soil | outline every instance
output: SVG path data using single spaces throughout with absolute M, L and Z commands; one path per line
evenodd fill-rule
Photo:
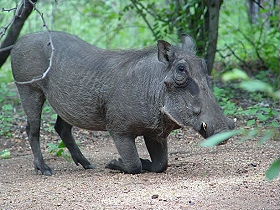
M 211 148 L 200 148 L 201 137 L 191 129 L 181 130 L 170 135 L 169 140 L 169 167 L 165 173 L 145 173 L 137 175 L 131 175 L 105 169 L 105 164 L 113 158 L 117 158 L 118 154 L 111 138 L 106 132 L 91 132 L 75 128 L 74 133 L 85 156 L 96 165 L 96 169 L 90 170 L 85 170 L 81 167 L 60 157 L 56 157 L 48 152 L 46 144 L 50 142 L 55 142 L 59 140 L 56 134 L 43 129 L 41 135 L 42 148 L 47 164 L 54 169 L 55 174 L 49 177 L 36 174 L 33 168 L 33 158 L 24 129 L 23 121 L 19 121 L 12 138 L 0 138 L 0 151 L 5 148 L 11 149 L 12 156 L 10 159 L 0 160 L 0 210 L 25 209 L 35 210 L 40 209 L 78 210 L 87 209 L 144 209 L 195 209 L 204 210 L 229 209 L 280 210 L 280 178 L 273 181 L 267 181 L 264 174 L 271 163 L 280 153 L 280 141 L 271 141 L 264 145 L 259 145 L 257 139 L 241 143 L 237 137 L 230 139 L 227 144 Z M 149 158 L 142 138 L 138 138 L 136 142 L 141 157 Z

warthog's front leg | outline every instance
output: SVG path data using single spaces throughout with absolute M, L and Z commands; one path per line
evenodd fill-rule
M 145 159 L 141 159 L 142 165 L 143 170 L 145 170 L 153 172 L 162 172 L 166 170 L 167 169 L 168 159 L 167 139 L 155 136 L 151 136 L 145 135 L 144 137 L 146 146 L 150 155 L 152 161 Z
M 109 162 L 106 166 L 106 168 L 123 171 L 123 172 L 128 173 L 134 174 L 141 173 L 142 171 L 142 166 L 137 150 L 135 143 L 135 137 L 134 137 L 127 135 L 123 135 L 111 133 L 115 143 L 117 149 L 121 157 L 121 158 L 117 160 L 115 159 Z
M 72 125 L 71 125 L 66 122 L 59 116 L 58 115 L 57 120 L 55 125 L 55 129 L 68 149 L 76 165 L 80 164 L 82 165 L 84 169 L 93 169 L 95 168 L 84 156 L 80 150 L 74 139 L 72 135 Z

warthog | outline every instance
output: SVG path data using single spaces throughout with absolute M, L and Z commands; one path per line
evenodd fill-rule
M 162 40 L 158 41 L 157 46 L 138 50 L 105 50 L 91 45 L 75 36 L 62 32 L 51 32 L 52 43 L 47 32 L 42 32 L 27 35 L 21 38 L 12 49 L 11 56 L 13 75 L 16 81 L 23 108 L 27 116 L 27 125 L 26 129 L 34 157 L 35 170 L 40 170 L 43 175 L 52 175 L 52 170 L 44 161 L 40 148 L 39 138 L 42 107 L 46 99 L 58 115 L 55 129 L 70 152 L 75 164 L 80 164 L 86 169 L 95 168 L 83 155 L 75 142 L 71 132 L 72 126 L 76 126 L 84 129 L 99 131 L 108 131 L 113 139 L 121 158 L 112 160 L 106 167 L 134 174 L 144 171 L 161 172 L 166 170 L 168 161 L 167 138 L 171 131 L 184 126 L 191 126 L 205 138 L 217 133 L 234 128 L 234 123 L 224 115 L 216 101 L 210 88 L 205 61 L 195 55 L 195 45 L 191 38 L 187 36 L 179 47 Z M 139 158 L 134 139 L 143 135 L 151 160 Z M 50 58 L 52 53 L 51 46 L 55 47 L 50 71 L 44 79 L 27 84 L 20 84 L 20 82 L 28 81 L 43 74 L 49 66 Z

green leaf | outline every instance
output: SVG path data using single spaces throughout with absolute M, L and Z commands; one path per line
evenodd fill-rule
M 267 141 L 274 137 L 275 133 L 275 131 L 273 130 L 267 130 L 265 133 L 265 134 L 259 142 L 261 144 L 263 144 Z
M 256 124 L 256 120 L 252 119 L 253 120 L 248 120 L 247 122 L 247 126 L 251 126 Z
M 260 121 L 265 121 L 269 119 L 270 117 L 271 116 L 260 114 L 258 114 L 257 117 Z
M 2 106 L 2 109 L 5 111 L 12 111 L 13 110 L 13 106 L 10 104 L 6 104 Z
M 272 180 L 278 177 L 280 172 L 280 158 L 274 161 L 266 172 L 266 178 L 270 180 Z
M 10 150 L 6 149 L 4 151 L 3 149 L 0 153 L 0 159 L 9 159 L 11 156 Z
M 242 130 L 231 130 L 233 131 L 228 131 L 220 133 L 219 133 L 208 138 L 201 143 L 201 146 L 206 147 L 211 147 L 215 146 L 220 143 L 224 141 L 225 140 L 229 139 L 231 137 L 238 135 L 244 131 Z
M 242 80 L 248 80 L 249 78 L 247 74 L 245 74 L 247 73 L 239 69 L 236 68 L 231 71 L 229 71 L 223 74 L 222 76 L 222 80 L 224 81 L 237 80 L 241 79 Z
M 66 148 L 66 146 L 63 141 L 61 141 L 58 146 L 58 148 Z
M 49 143 L 47 144 L 48 148 L 48 151 L 51 153 L 55 153 L 58 149 L 58 145 L 53 143 Z
M 244 135 L 240 140 L 240 142 L 244 142 L 248 140 L 252 140 L 251 139 L 256 137 L 259 133 L 259 130 L 257 129 L 254 129 L 250 130 L 251 131 L 245 133 Z
M 57 118 L 57 114 L 51 114 L 51 118 L 52 120 L 56 120 Z
M 240 86 L 241 88 L 250 92 L 254 92 L 259 91 L 269 93 L 273 93 L 273 88 L 268 84 L 259 80 L 250 80 L 248 81 L 244 81 L 240 83 Z
M 280 124 L 276 121 L 272 121 L 272 122 L 268 124 L 268 126 L 276 128 L 279 128 L 280 126 Z
M 272 94 L 272 98 L 273 97 L 277 99 L 280 99 L 280 90 L 276 91 Z
M 64 149 L 59 149 L 56 153 L 57 156 L 60 157 L 61 157 L 64 152 Z

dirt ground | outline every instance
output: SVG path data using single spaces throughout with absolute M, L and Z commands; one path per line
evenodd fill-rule
M 119 156 L 111 138 L 107 133 L 83 131 L 75 129 L 76 138 L 81 142 L 81 148 L 87 158 L 97 166 L 95 170 L 85 170 L 81 167 L 60 157 L 55 157 L 46 150 L 46 142 L 58 141 L 58 135 L 42 132 L 42 146 L 47 164 L 54 169 L 55 175 L 49 177 L 37 175 L 33 169 L 32 154 L 22 127 L 15 132 L 12 143 L 7 140 L 0 145 L 0 149 L 10 147 L 13 158 L 0 160 L 0 210 L 21 209 L 40 210 L 45 209 L 52 210 L 59 209 L 63 210 L 120 209 L 179 209 L 220 210 L 229 209 L 280 210 L 280 179 L 270 182 L 265 179 L 264 174 L 269 165 L 280 153 L 280 141 L 271 141 L 261 147 L 256 140 L 242 143 L 236 138 L 231 139 L 227 144 L 212 148 L 203 148 L 199 146 L 201 137 L 191 130 L 180 131 L 170 136 L 169 141 L 169 167 L 165 173 L 145 173 L 137 175 L 129 175 L 103 168 L 108 161 Z M 143 140 L 139 137 L 137 144 L 141 157 L 148 158 Z

